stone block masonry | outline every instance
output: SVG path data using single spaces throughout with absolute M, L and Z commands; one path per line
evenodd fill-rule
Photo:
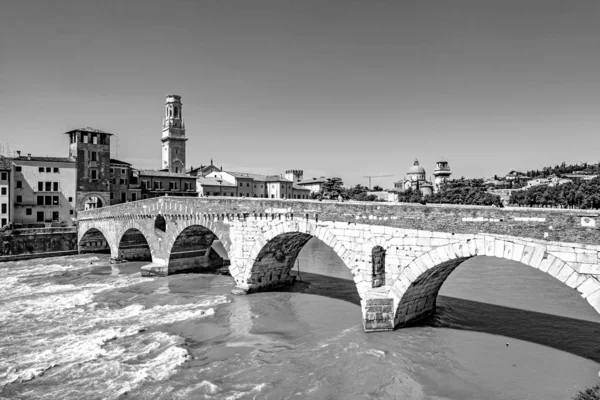
M 362 301 L 363 324 L 366 331 L 386 330 L 412 323 L 435 312 L 437 293 L 445 280 L 463 261 L 476 256 L 491 256 L 519 262 L 548 274 L 580 293 L 600 313 L 600 285 L 599 276 L 600 233 L 594 224 L 581 222 L 596 220 L 598 213 L 564 210 L 509 209 L 461 206 L 425 206 L 413 204 L 349 203 L 288 200 L 209 198 L 176 198 L 162 197 L 83 212 L 80 216 L 79 240 L 85 242 L 90 232 L 102 232 L 113 256 L 118 257 L 125 233 L 132 228 L 145 238 L 152 263 L 142 268 L 145 275 L 164 275 L 194 269 L 195 263 L 180 255 L 209 249 L 214 239 L 221 242 L 230 259 L 229 271 L 236 283 L 238 293 L 258 292 L 294 282 L 293 268 L 298 254 L 307 241 L 315 237 L 331 247 L 350 270 Z

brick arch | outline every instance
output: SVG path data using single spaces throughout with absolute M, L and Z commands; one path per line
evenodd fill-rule
M 355 275 L 359 270 L 351 268 L 355 261 L 355 252 L 349 249 L 331 232 L 327 226 L 321 226 L 315 223 L 303 221 L 284 221 L 286 222 L 269 223 L 263 228 L 263 232 L 255 239 L 254 244 L 248 256 L 243 263 L 241 274 L 236 271 L 232 271 L 232 276 L 234 276 L 238 286 L 252 290 L 256 283 L 253 279 L 253 275 L 260 261 L 261 253 L 266 247 L 275 240 L 282 239 L 283 242 L 297 241 L 297 246 L 288 254 L 291 262 L 286 268 L 288 273 L 292 269 L 298 254 L 302 248 L 310 238 L 316 237 L 331 248 L 351 271 Z M 358 291 L 362 298 L 363 291 Z
M 437 295 L 446 278 L 461 264 L 472 257 L 481 256 L 489 256 L 519 262 L 547 273 L 573 289 L 577 289 L 600 314 L 600 307 L 592 302 L 592 293 L 594 298 L 600 296 L 600 282 L 595 278 L 578 273 L 570 264 L 549 253 L 547 245 L 540 243 L 533 243 L 523 244 L 500 238 L 477 236 L 473 239 L 437 247 L 416 258 L 402 270 L 399 276 L 392 285 L 389 295 L 394 299 L 395 309 L 394 326 L 412 322 L 435 312 Z

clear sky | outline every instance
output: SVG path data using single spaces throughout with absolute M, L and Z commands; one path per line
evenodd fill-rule
M 113 0 L 17 0 L 3 3 L 0 14 L 0 143 L 36 155 L 67 156 L 68 142 L 62 132 L 87 125 L 118 135 L 118 157 L 142 168 L 160 168 L 160 140 L 165 94 L 181 94 L 187 130 L 187 165 L 207 164 L 211 158 L 225 169 L 262 173 L 283 173 L 287 169 L 303 169 L 306 176 L 341 176 L 346 184 L 367 183 L 364 175 L 396 175 L 372 181 L 387 188 L 418 158 L 430 176 L 436 160 L 442 157 L 449 161 L 455 176 L 477 177 L 579 161 L 597 162 L 600 125 L 600 0 L 561 0 L 199 0 L 193 1 Z

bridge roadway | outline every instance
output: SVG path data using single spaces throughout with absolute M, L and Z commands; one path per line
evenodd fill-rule
M 230 261 L 229 270 L 239 293 L 249 293 L 294 283 L 295 278 L 291 272 L 298 254 L 308 239 L 316 237 L 332 248 L 352 273 L 361 300 L 364 331 L 390 330 L 413 322 L 435 312 L 437 294 L 444 281 L 457 266 L 473 256 L 491 256 L 516 261 L 549 274 L 579 293 L 600 313 L 600 219 L 597 211 L 542 209 L 441 205 L 397 204 L 370 202 L 343 202 L 212 197 L 208 198 L 161 197 L 81 212 L 78 225 L 80 251 L 109 250 L 113 259 L 146 259 L 152 262 L 142 268 L 142 275 L 166 275 L 183 271 L 191 272 L 220 264 L 221 259 L 213 241 L 219 240 Z

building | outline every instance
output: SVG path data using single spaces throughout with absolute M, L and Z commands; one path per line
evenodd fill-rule
M 305 179 L 298 181 L 295 182 L 298 186 L 309 190 L 310 193 L 319 193 L 321 190 L 322 186 L 327 180 L 328 179 L 323 176 L 322 177 L 309 179 Z
M 426 172 L 424 168 L 420 166 L 418 160 L 415 160 L 412 166 L 408 170 L 405 178 L 394 183 L 394 191 L 405 191 L 409 189 L 418 190 L 425 196 L 429 196 L 433 194 L 433 184 L 426 179 Z M 440 175 L 440 179 L 444 178 L 444 174 Z
M 181 96 L 177 95 L 167 95 L 165 106 L 165 118 L 163 119 L 162 142 L 162 169 L 172 173 L 184 173 L 186 170 L 186 141 L 188 140 L 185 136 L 185 126 L 182 114 L 182 107 Z
M 13 207 L 13 203 L 11 199 L 11 184 L 13 180 L 13 172 L 12 159 L 0 156 L 0 229 L 12 222 Z
M 137 178 L 141 185 L 141 198 L 145 199 L 163 196 L 178 196 L 197 197 L 198 193 L 196 189 L 196 177 L 185 174 L 165 171 L 149 170 L 136 170 Z
M 298 183 L 303 181 L 303 170 L 287 170 L 285 174 L 285 178 L 295 183 Z
M 29 225 L 50 224 L 69 226 L 73 224 L 76 218 L 77 174 L 77 164 L 72 158 L 49 157 L 21 156 L 19 151 L 19 156 L 11 160 L 14 166 L 14 185 L 11 189 L 13 200 L 13 208 L 12 223 L 17 224 Z
M 188 175 L 195 176 L 205 177 L 206 176 L 213 172 L 217 172 L 222 171 L 222 167 L 217 167 L 213 165 L 213 161 L 211 158 L 211 162 L 210 164 L 205 166 L 201 165 L 200 167 L 196 168 L 191 167 L 187 172 Z
M 215 171 L 206 176 L 209 178 L 235 185 L 237 192 L 237 196 L 242 197 L 268 198 L 277 199 L 308 199 L 310 195 L 310 190 L 299 185 L 280 175 L 266 175 L 228 171 Z M 207 188 L 207 192 L 213 189 Z
M 94 128 L 87 127 L 66 132 L 70 139 L 69 156 L 72 161 L 75 161 L 76 167 L 76 180 L 77 184 L 76 203 L 76 210 L 79 211 L 102 207 L 111 204 L 110 199 L 110 138 L 112 134 Z
M 439 191 L 444 182 L 450 179 L 451 174 L 451 170 L 447 161 L 437 161 L 433 174 L 434 176 L 433 185 L 433 189 L 436 194 Z
M 141 193 L 141 187 L 138 176 L 137 171 L 134 171 L 130 163 L 114 159 L 110 159 L 110 204 L 113 205 L 127 202 L 140 200 L 142 198 Z
M 197 188 L 200 197 L 217 196 L 238 197 L 237 185 L 228 181 L 223 180 L 222 178 L 212 177 L 208 177 L 198 176 L 197 178 L 196 176 Z

